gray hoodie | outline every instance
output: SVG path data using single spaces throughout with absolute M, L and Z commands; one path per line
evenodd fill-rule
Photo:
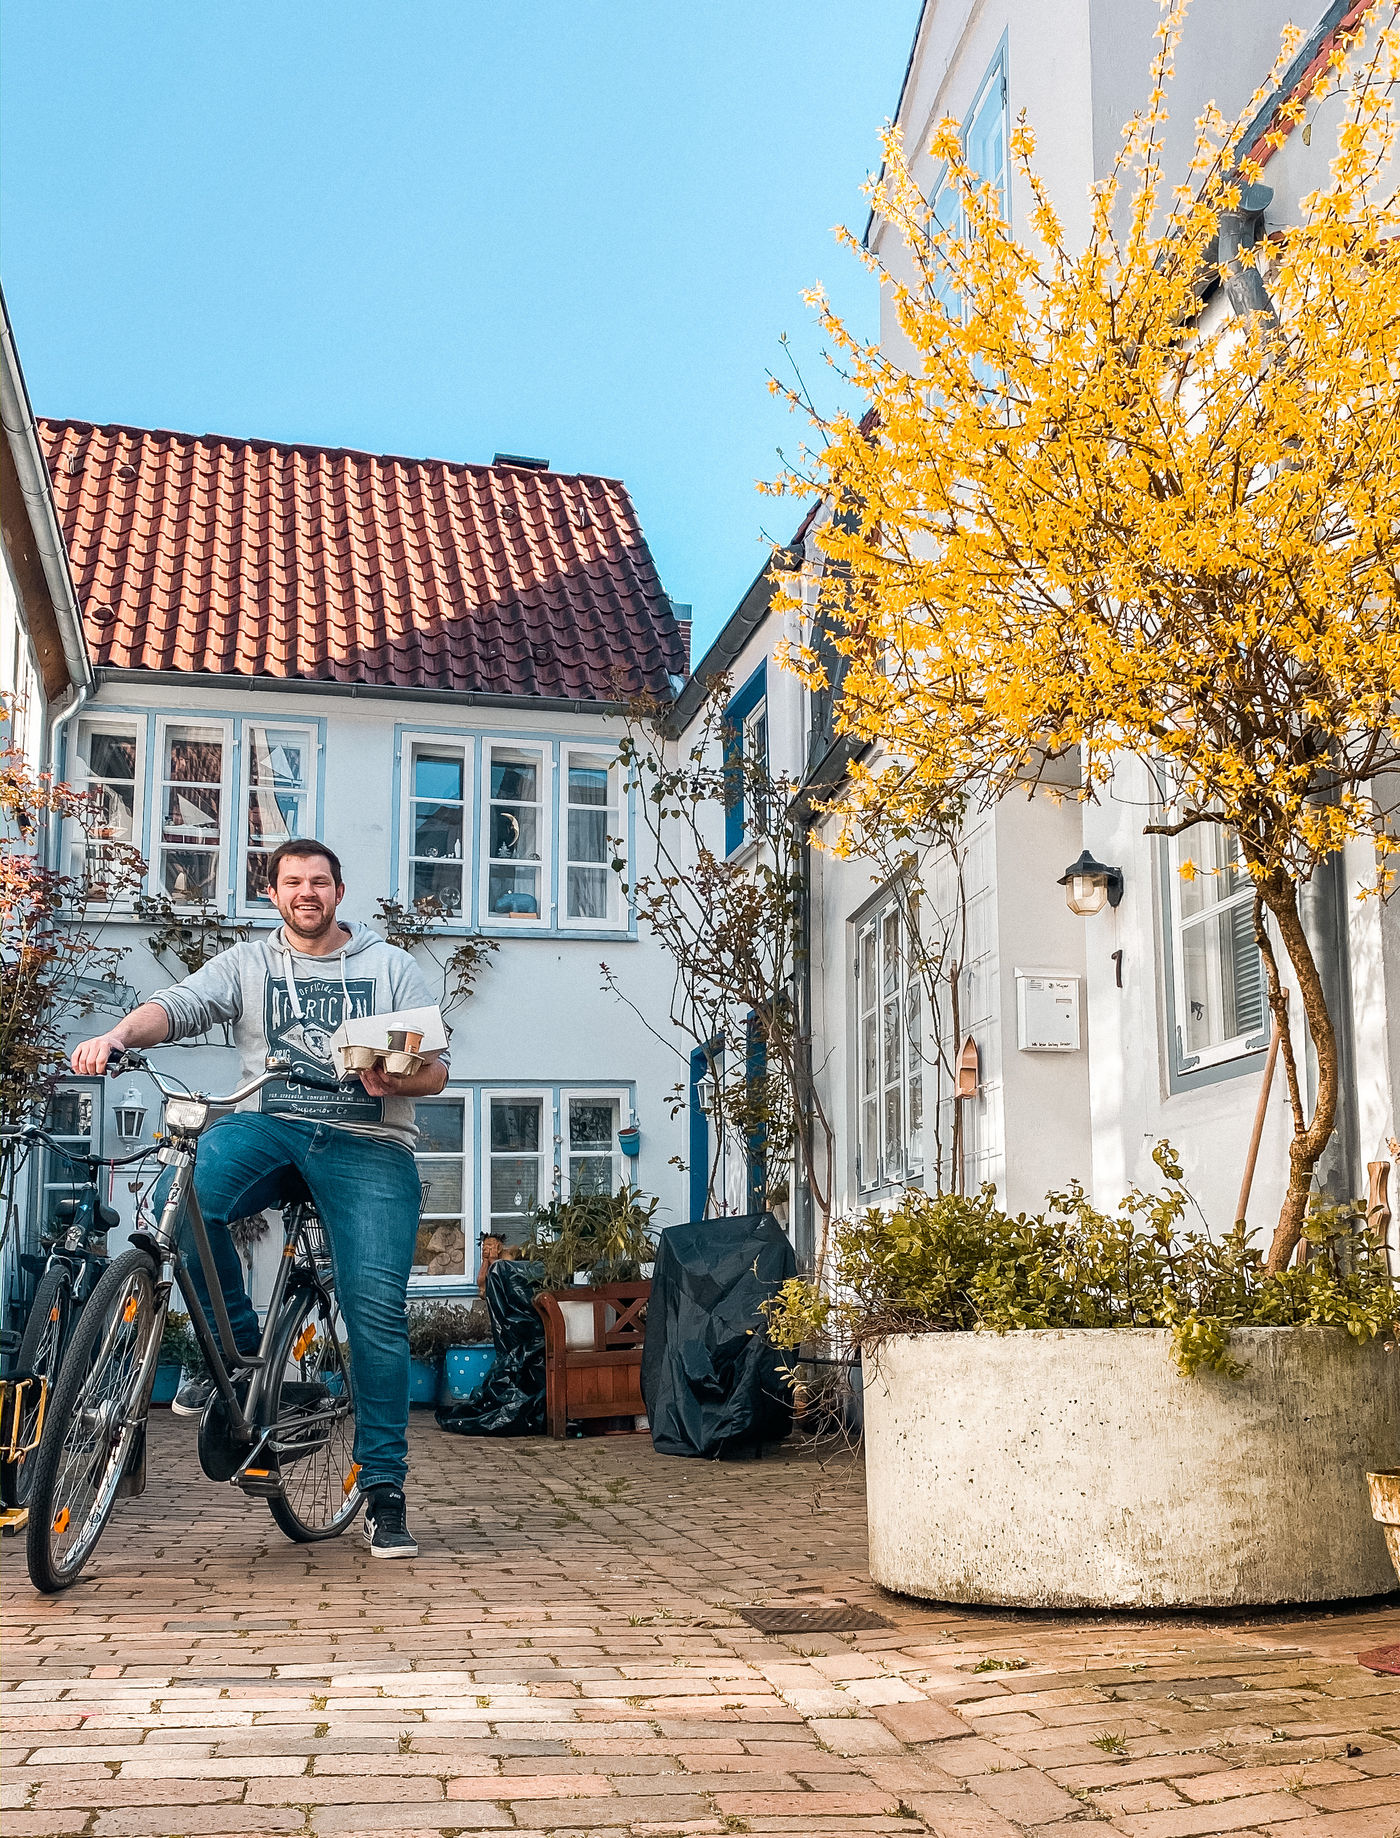
M 217 1023 L 230 1023 L 245 1077 L 261 1073 L 269 1051 L 290 1058 L 295 1070 L 323 1079 L 335 1076 L 329 1042 L 343 1020 L 435 1003 L 420 968 L 406 951 L 390 945 L 364 923 L 354 922 L 343 949 L 328 956 L 309 956 L 290 949 L 280 927 L 272 934 L 237 944 L 215 957 L 182 982 L 151 997 L 169 1016 L 171 1041 L 201 1034 Z M 335 1094 L 273 1081 L 248 1106 L 265 1112 L 333 1126 L 412 1149 L 418 1134 L 413 1099 L 370 1097 L 356 1080 Z

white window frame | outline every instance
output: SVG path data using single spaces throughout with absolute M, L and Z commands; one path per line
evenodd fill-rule
M 547 740 L 523 740 L 500 736 L 487 736 L 482 739 L 481 779 L 478 794 L 481 842 L 478 872 L 478 889 L 480 930 L 550 930 L 553 911 L 553 877 L 551 872 L 554 852 L 553 819 L 556 792 L 551 776 L 554 770 L 554 748 Z M 539 763 L 539 836 L 538 859 L 539 891 L 537 914 L 492 912 L 490 905 L 491 848 L 492 764 L 495 750 L 536 755 Z M 494 863 L 503 866 L 506 857 Z
M 905 899 L 890 899 L 866 914 L 855 928 L 854 946 L 855 1022 L 856 1167 L 858 1189 L 863 1195 L 920 1180 L 926 1167 L 927 1077 L 923 989 L 917 975 L 910 973 L 911 944 L 909 915 Z M 887 1025 L 884 973 L 887 952 L 885 923 L 892 918 L 896 921 L 898 962 L 895 996 L 898 1033 L 899 1068 L 893 1081 L 885 1077 Z M 891 1091 L 898 1091 L 900 1107 L 898 1166 L 892 1158 L 886 1101 Z M 873 1019 L 875 1035 L 875 1089 L 866 1089 L 865 1031 L 868 1018 Z M 876 1168 L 866 1166 L 866 1115 L 873 1102 Z M 918 1089 L 920 1143 L 917 1152 L 911 1151 L 911 1096 Z M 861 970 L 866 939 L 872 939 L 870 991 Z
M 414 861 L 413 851 L 414 761 L 417 748 L 460 754 L 462 763 L 463 816 L 462 897 L 459 912 L 441 922 L 446 925 L 470 927 L 476 814 L 475 752 L 470 736 L 464 739 L 450 735 L 405 731 L 399 737 L 400 820 L 398 898 L 406 908 L 413 908 Z
M 490 1233 L 495 1229 L 491 1200 L 491 1175 L 494 1156 L 491 1137 L 492 1105 L 499 1101 L 509 1102 L 538 1101 L 541 1107 L 541 1141 L 537 1155 L 539 1174 L 536 1205 L 549 1204 L 557 1196 L 559 1177 L 559 1114 L 555 1109 L 555 1087 L 523 1085 L 519 1087 L 483 1087 L 481 1093 L 481 1231 Z M 503 1151 L 503 1159 L 526 1160 L 528 1155 Z M 528 1222 L 527 1213 L 521 1216 L 521 1224 Z
M 79 718 L 72 745 L 74 765 L 80 770 L 68 772 L 69 781 L 78 789 L 86 791 L 93 785 L 88 739 L 92 734 L 118 733 L 135 739 L 135 776 L 133 790 L 132 846 L 144 857 L 146 853 L 144 845 L 146 814 L 147 722 L 143 716 L 95 712 Z M 88 858 L 81 826 L 70 818 L 64 857 L 69 875 L 81 878 L 86 872 Z M 135 895 L 130 890 L 113 904 L 120 907 L 131 906 Z
M 167 786 L 174 782 L 165 780 L 164 768 L 167 737 L 173 728 L 202 727 L 219 730 L 223 743 L 218 856 L 218 868 L 212 902 L 218 912 L 228 912 L 232 858 L 235 853 L 232 828 L 237 780 L 234 756 L 234 724 L 230 718 L 183 710 L 157 716 L 154 769 L 150 778 L 154 796 L 150 830 L 150 892 L 157 897 L 166 896 L 164 862 L 167 849 L 177 851 L 188 845 L 164 843 L 163 836 Z
M 46 1127 L 50 1128 L 56 1142 L 72 1148 L 76 1154 L 98 1156 L 103 1153 L 103 1136 L 105 1123 L 104 1082 L 101 1078 L 65 1078 L 56 1085 L 46 1112 Z M 81 1165 L 72 1166 L 46 1145 L 44 1149 L 38 1202 L 41 1228 L 47 1228 L 50 1223 L 50 1195 L 61 1199 L 79 1191 L 85 1186 L 86 1174 Z M 86 1096 L 91 1106 L 92 1128 L 86 1136 L 59 1132 L 48 1121 L 53 1098 L 76 1094 L 80 1098 Z
M 1006 45 L 1003 41 L 977 88 L 961 128 L 960 137 L 964 158 L 970 160 L 969 141 L 981 110 L 995 93 L 1002 115 L 1002 168 L 1000 179 L 1002 216 L 1010 222 L 1010 159 L 1009 86 Z M 949 185 L 948 168 L 945 164 L 930 192 L 930 215 L 934 231 L 954 229 L 959 236 L 966 235 L 966 220 L 961 190 Z M 954 279 L 950 274 L 942 274 L 934 280 L 934 294 L 950 319 L 961 319 L 964 314 L 964 302 Z M 949 203 L 955 208 L 955 221 L 947 221 Z M 995 175 L 978 172 L 978 181 L 984 182 Z
M 1192 838 L 1198 848 L 1202 832 L 1222 826 L 1201 823 L 1163 839 L 1169 933 L 1163 968 L 1173 1026 L 1169 1049 L 1174 1079 L 1189 1078 L 1191 1074 L 1259 1053 L 1264 1043 L 1260 1037 L 1270 1026 L 1263 962 L 1260 966 L 1261 1012 L 1257 1024 L 1212 1046 L 1193 1050 L 1187 1041 L 1186 1020 L 1189 998 L 1186 976 L 1186 933 L 1214 924 L 1222 914 L 1243 907 L 1253 908 L 1254 884 L 1247 879 L 1241 891 L 1204 906 L 1198 914 L 1183 914 L 1181 862 L 1193 858 Z M 1214 870 L 1197 868 L 1197 881 L 1214 882 Z
M 610 1154 L 613 1166 L 612 1192 L 616 1193 L 628 1175 L 627 1158 L 621 1151 L 618 1140 L 621 1132 L 627 1127 L 632 1099 L 627 1087 L 561 1087 L 559 1093 L 558 1131 L 559 1141 L 557 1174 L 560 1190 L 564 1197 L 572 1197 L 573 1181 L 571 1166 L 570 1115 L 569 1109 L 571 1100 L 614 1102 L 616 1106 L 616 1125 Z
M 464 1285 L 474 1287 L 480 1258 L 479 1232 L 473 1203 L 476 1181 L 474 1162 L 475 1108 L 473 1089 L 448 1085 L 440 1094 L 415 1101 L 422 1104 L 456 1102 L 462 1114 L 462 1149 L 459 1155 L 415 1149 L 414 1154 L 420 1180 L 430 1177 L 432 1163 L 459 1162 L 461 1179 L 459 1226 L 463 1236 L 464 1271 L 459 1275 L 422 1273 L 415 1266 L 409 1278 L 415 1294 L 459 1292 Z M 445 1222 L 451 1215 L 441 1215 L 437 1223 Z M 427 1224 L 427 1208 L 419 1226 Z
M 306 813 L 304 835 L 314 837 L 316 833 L 320 766 L 320 732 L 316 722 L 294 718 L 284 720 L 258 717 L 244 719 L 240 722 L 236 849 L 236 909 L 240 915 L 257 916 L 275 912 L 267 896 L 249 897 L 246 893 L 248 861 L 250 855 L 249 820 L 252 799 L 253 733 L 257 729 L 292 731 L 305 736 L 309 768 L 303 793 Z
M 558 877 L 559 897 L 558 926 L 567 930 L 620 930 L 625 922 L 622 879 L 610 866 L 614 851 L 610 845 L 602 864 L 574 862 L 569 855 L 570 808 L 597 810 L 594 806 L 571 807 L 568 793 L 572 763 L 579 758 L 594 766 L 606 765 L 609 776 L 609 801 L 606 808 L 608 837 L 623 835 L 627 809 L 627 791 L 619 758 L 612 747 L 569 742 L 561 746 L 559 772 Z M 569 871 L 575 866 L 590 867 L 601 866 L 607 878 L 607 913 L 601 918 L 568 915 Z

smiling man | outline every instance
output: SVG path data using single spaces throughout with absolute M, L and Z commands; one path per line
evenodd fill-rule
M 291 1197 L 304 1182 L 327 1229 L 349 1344 L 357 1414 L 355 1455 L 366 1500 L 365 1531 L 374 1557 L 415 1556 L 405 1508 L 409 1365 L 405 1300 L 417 1229 L 421 1187 L 412 1151 L 417 1136 L 413 1100 L 442 1091 L 448 1074 L 445 1054 L 414 1073 L 400 1076 L 369 1070 L 334 1092 L 274 1080 L 244 1110 L 218 1120 L 201 1141 L 194 1182 L 239 1348 L 255 1354 L 260 1330 L 227 1223 Z M 268 860 L 269 895 L 283 922 L 271 936 L 242 942 L 213 958 L 185 981 L 153 996 L 106 1033 L 82 1043 L 71 1054 L 74 1072 L 97 1077 L 115 1049 L 140 1049 L 201 1034 L 215 1023 L 230 1023 L 246 1074 L 260 1073 L 270 1051 L 291 1060 L 294 1071 L 324 1079 L 335 1077 L 329 1042 L 343 1020 L 433 1004 L 433 997 L 414 959 L 362 924 L 345 925 L 336 916 L 345 892 L 338 857 L 324 844 L 308 839 L 285 842 Z M 177 1394 L 176 1411 L 197 1416 L 213 1387 L 188 1379 Z M 196 1260 L 191 1279 L 208 1307 Z

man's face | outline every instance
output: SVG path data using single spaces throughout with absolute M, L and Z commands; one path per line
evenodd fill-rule
M 281 862 L 276 885 L 270 889 L 270 896 L 288 929 L 304 937 L 320 938 L 334 922 L 336 909 L 344 893 L 344 887 L 336 882 L 325 856 L 287 857 Z

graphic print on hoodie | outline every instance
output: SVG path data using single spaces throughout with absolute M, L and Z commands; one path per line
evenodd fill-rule
M 343 1020 L 433 1005 L 435 999 L 414 959 L 360 922 L 350 922 L 344 947 L 329 955 L 312 957 L 291 950 L 281 929 L 237 944 L 214 957 L 185 980 L 150 997 L 168 1013 L 171 1042 L 200 1036 L 216 1023 L 230 1024 L 245 1078 L 261 1073 L 269 1050 L 289 1055 L 295 1069 L 323 1079 L 335 1076 L 328 1043 Z M 278 1080 L 242 1106 L 341 1128 L 412 1149 L 418 1135 L 412 1098 L 371 1098 L 354 1079 L 337 1092 L 321 1092 Z

